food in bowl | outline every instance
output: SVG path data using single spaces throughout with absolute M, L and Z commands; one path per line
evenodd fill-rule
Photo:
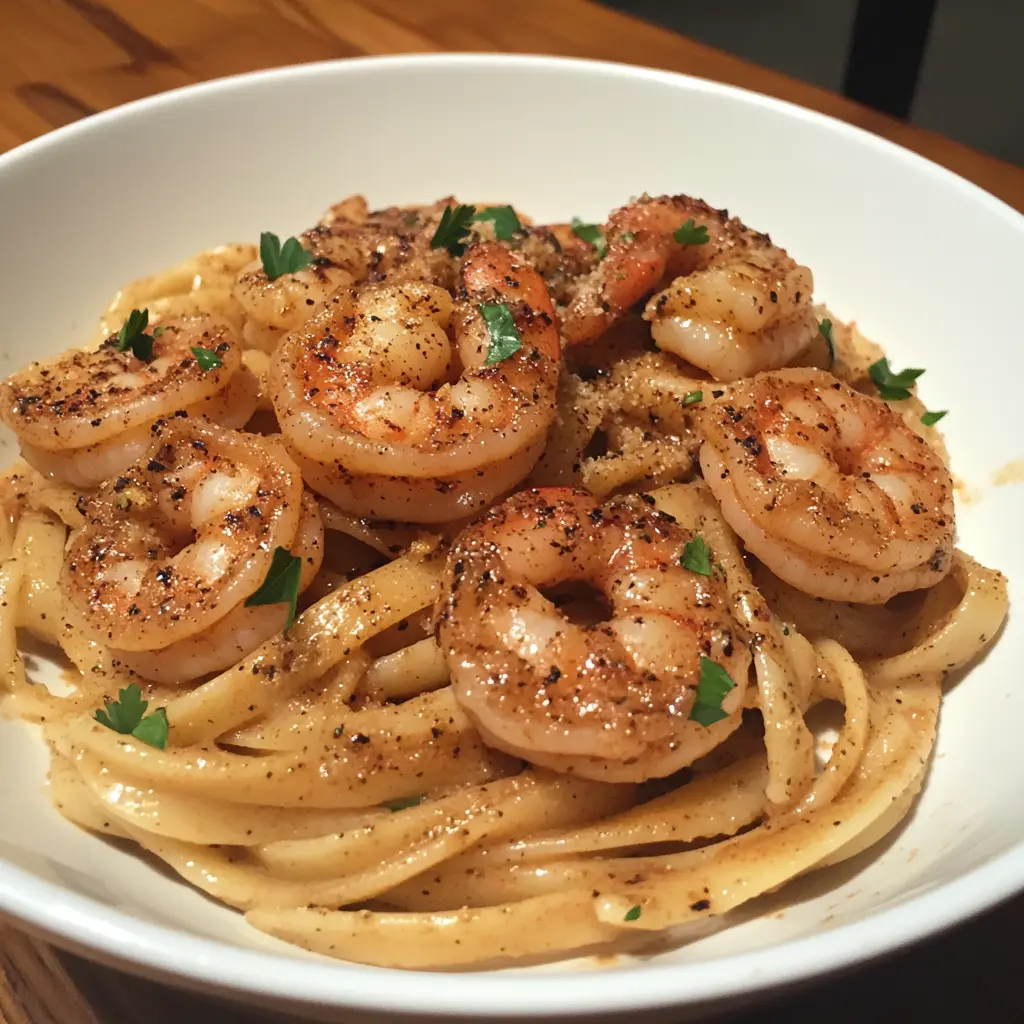
M 18 436 L 23 458 L 7 474 L 1 578 L 8 711 L 41 725 L 51 750 L 50 791 L 61 813 L 86 829 L 131 840 L 264 931 L 323 954 L 385 966 L 440 967 L 559 955 L 726 912 L 796 876 L 854 856 L 888 834 L 910 810 L 931 756 L 944 673 L 968 664 L 996 635 L 1007 610 L 1006 579 L 955 548 L 954 492 L 938 421 L 915 394 L 921 369 L 896 370 L 874 345 L 813 301 L 813 274 L 767 236 L 689 196 L 639 197 L 600 223 L 533 224 L 514 207 L 438 203 L 374 210 L 358 195 L 342 201 L 300 237 L 229 245 L 127 286 L 111 302 L 92 345 L 15 372 L 0 387 L 0 417 Z M 74 668 L 66 696 L 33 682 L 15 643 L 18 629 L 60 650 Z M 838 730 L 820 728 L 823 709 L 843 707 Z

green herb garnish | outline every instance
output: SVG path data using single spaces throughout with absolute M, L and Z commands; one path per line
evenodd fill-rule
M 696 226 L 693 218 L 689 218 L 686 222 L 673 232 L 673 238 L 678 243 L 688 245 L 703 245 L 709 241 L 707 227 L 703 225 Z
M 310 265 L 313 260 L 312 254 L 302 246 L 296 237 L 288 237 L 283 244 L 275 233 L 263 232 L 260 237 L 260 255 L 264 271 L 268 279 L 272 281 L 285 274 L 295 273 Z
M 689 718 L 706 727 L 729 716 L 722 708 L 722 703 L 725 697 L 736 685 L 724 668 L 711 659 L 700 656 L 700 676 L 695 699 Z
M 868 371 L 870 378 L 875 384 L 882 399 L 888 401 L 896 401 L 908 399 L 912 396 L 909 389 L 926 370 L 910 368 L 895 374 L 891 369 L 887 358 L 883 358 L 869 366 Z
M 516 233 L 522 232 L 523 228 L 512 206 L 488 207 L 478 212 L 474 218 L 478 222 L 493 221 L 495 238 L 502 241 L 510 241 Z
M 445 207 L 440 222 L 429 243 L 431 248 L 445 248 L 453 256 L 458 257 L 464 253 L 466 246 L 462 240 L 470 232 L 470 226 L 476 214 L 475 205 L 461 205 Z
M 686 543 L 680 560 L 683 567 L 699 575 L 711 576 L 711 565 L 710 550 L 702 537 L 698 536 Z
M 166 748 L 168 737 L 168 725 L 165 708 L 159 708 L 149 715 L 145 714 L 149 702 L 142 699 L 142 692 L 138 685 L 132 683 L 127 687 L 119 690 L 118 700 L 114 701 L 105 700 L 104 710 L 98 710 L 93 714 L 96 721 L 119 734 L 131 735 L 148 745 L 162 750 Z
M 270 567 L 263 582 L 258 589 L 245 600 L 245 606 L 250 607 L 286 603 L 289 607 L 288 618 L 284 629 L 289 629 L 295 621 L 301 571 L 301 558 L 293 555 L 283 547 L 278 546 L 274 550 Z
M 625 232 L 620 234 L 619 240 L 625 243 L 629 243 L 633 241 L 636 236 L 634 232 Z
M 632 922 L 637 920 L 641 917 L 642 911 L 642 907 L 639 905 L 634 905 L 625 913 L 623 920 L 626 922 Z
M 400 798 L 389 802 L 385 802 L 383 806 L 390 810 L 393 813 L 409 808 L 417 806 L 422 803 L 424 799 L 423 795 Z
M 489 366 L 497 364 L 510 357 L 521 348 L 522 342 L 511 313 L 505 303 L 483 304 L 478 307 L 487 327 L 490 338 L 490 345 L 485 364 Z
M 599 259 L 603 259 L 607 252 L 607 241 L 599 225 L 585 223 L 574 217 L 571 222 L 572 231 L 578 237 L 594 246 Z
M 933 426 L 948 414 L 948 410 L 943 410 L 941 411 L 926 411 L 920 418 L 921 423 L 925 426 Z
M 117 350 L 122 352 L 130 349 L 135 357 L 142 361 L 151 360 L 154 338 L 145 333 L 149 318 L 148 309 L 133 309 L 121 327 L 118 335 Z
M 221 367 L 223 364 L 222 360 L 218 354 L 212 350 L 199 346 L 191 348 L 191 352 L 195 357 L 201 369 L 206 372 Z
M 684 407 L 701 402 L 703 398 L 703 394 L 701 390 L 695 390 L 685 394 L 682 400 L 682 404 Z
M 825 318 L 819 323 L 818 328 L 819 334 L 823 337 L 827 344 L 829 356 L 829 365 L 831 366 L 835 363 L 836 354 L 832 322 L 829 318 Z

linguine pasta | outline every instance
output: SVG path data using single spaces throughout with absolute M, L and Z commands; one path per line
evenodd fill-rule
M 1006 579 L 955 547 L 952 493 L 942 440 L 915 390 L 916 371 L 894 372 L 877 348 L 811 302 L 812 275 L 767 239 L 693 199 L 641 197 L 599 225 L 533 226 L 511 208 L 439 204 L 373 212 L 353 196 L 296 241 L 224 246 L 124 287 L 110 303 L 90 347 L 26 369 L 3 385 L 0 415 L 19 435 L 23 456 L 6 474 L 0 523 L 0 660 L 8 714 L 38 725 L 51 751 L 49 794 L 62 815 L 84 829 L 130 841 L 265 932 L 331 957 L 399 968 L 481 966 L 565 956 L 715 915 L 870 847 L 911 811 L 934 745 L 944 675 L 968 664 L 995 638 L 1007 610 Z M 32 678 L 22 652 L 27 638 L 51 648 L 71 685 L 61 696 Z M 815 766 L 811 711 L 826 701 L 842 706 L 843 720 L 824 766 Z

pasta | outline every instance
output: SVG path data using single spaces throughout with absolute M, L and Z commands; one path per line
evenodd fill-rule
M 48 792 L 63 816 L 82 828 L 131 842 L 268 933 L 327 956 L 398 968 L 490 967 L 607 947 L 642 949 L 646 936 L 715 915 L 871 847 L 913 809 L 935 740 L 944 675 L 968 665 L 997 635 L 1007 611 L 1006 578 L 956 548 L 952 482 L 937 420 L 916 395 L 917 370 L 895 372 L 878 348 L 813 302 L 813 274 L 765 236 L 691 197 L 642 197 L 613 212 L 604 225 L 534 225 L 510 206 L 434 205 L 373 210 L 358 196 L 341 201 L 299 238 L 222 246 L 127 286 L 112 299 L 89 346 L 17 372 L 0 385 L 0 417 L 18 436 L 22 455 L 0 489 L 0 653 L 6 713 L 39 726 L 52 754 Z M 36 680 L 29 653 L 43 648 L 68 667 L 62 693 Z M 812 710 L 830 701 L 844 716 L 822 765 Z

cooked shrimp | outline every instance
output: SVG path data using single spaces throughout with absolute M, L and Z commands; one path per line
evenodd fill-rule
M 684 569 L 679 560 L 690 533 L 640 499 L 619 499 L 602 506 L 583 490 L 551 487 L 520 492 L 460 534 L 449 556 L 447 595 L 441 605 L 438 635 L 451 672 L 454 692 L 489 744 L 555 770 L 611 781 L 635 781 L 672 774 L 721 742 L 739 723 L 750 663 L 749 651 L 729 611 L 729 596 L 723 581 Z M 585 627 L 569 621 L 541 591 L 570 581 L 588 583 L 603 594 L 613 609 L 610 620 Z M 707 728 L 689 718 L 704 657 L 719 663 L 736 684 L 722 703 L 727 717 Z
M 713 256 L 706 267 L 674 279 L 664 291 L 650 299 L 643 316 L 650 321 L 653 339 L 661 349 L 674 353 L 719 380 L 735 380 L 761 371 L 782 367 L 806 350 L 817 335 L 818 323 L 812 309 L 813 280 L 809 269 L 796 263 L 765 236 L 746 231 L 746 240 Z
M 166 647 L 151 651 L 129 651 L 113 648 L 112 653 L 123 665 L 145 678 L 159 683 L 172 684 L 195 679 L 224 669 L 236 663 L 267 640 L 281 632 L 287 624 L 288 606 L 282 603 L 247 607 L 244 602 L 234 607 L 226 616 L 206 631 L 174 642 Z M 307 492 L 302 495 L 301 515 L 295 537 L 289 548 L 291 554 L 301 559 L 301 572 L 298 587 L 300 593 L 306 591 L 321 567 L 324 549 L 324 530 L 316 499 Z
M 560 356 L 552 306 L 541 278 L 514 253 L 498 243 L 480 243 L 469 248 L 462 266 L 464 294 L 456 304 L 444 289 L 426 283 L 387 284 L 334 295 L 324 312 L 284 341 L 271 360 L 269 388 L 285 440 L 311 488 L 355 515 L 411 522 L 445 522 L 472 514 L 524 478 L 540 455 L 553 414 Z M 491 340 L 480 305 L 503 306 L 514 323 L 521 347 L 490 366 Z
M 92 488 L 137 460 L 149 446 L 151 424 L 181 411 L 206 417 L 230 427 L 241 427 L 255 410 L 259 382 L 242 363 L 241 350 L 230 327 L 224 322 L 202 314 L 170 321 L 154 330 L 152 359 L 142 362 L 129 350 L 119 352 L 114 335 L 95 351 L 72 351 L 47 362 L 32 364 L 0 384 L 0 419 L 17 434 L 25 460 L 46 475 L 79 488 Z M 221 365 L 205 371 L 191 350 L 200 347 L 218 355 Z
M 731 379 L 784 365 L 805 350 L 816 336 L 817 324 L 811 309 L 813 282 L 810 270 L 798 265 L 766 236 L 700 201 L 684 196 L 644 197 L 614 212 L 604 230 L 608 254 L 579 285 L 574 299 L 562 315 L 562 334 L 567 345 L 595 340 L 637 303 L 670 281 L 666 290 L 651 300 L 645 313 L 656 343 L 720 379 Z M 673 233 L 689 221 L 706 232 L 707 242 L 691 244 L 677 241 Z
M 265 579 L 276 546 L 292 550 L 309 560 L 311 578 L 323 553 L 318 514 L 310 501 L 304 510 L 301 476 L 279 444 L 262 437 L 228 431 L 197 418 L 181 417 L 154 428 L 154 443 L 145 459 L 104 485 L 84 504 L 85 525 L 71 536 L 61 581 L 67 601 L 87 632 L 131 663 L 137 652 L 173 652 L 183 661 L 164 667 L 159 678 L 193 678 L 199 664 L 208 672 L 234 662 L 238 651 L 280 629 L 287 615 L 280 607 L 243 620 L 235 616 L 235 642 L 218 631 Z M 146 669 L 158 663 L 155 658 L 139 658 L 135 663 Z M 216 643 L 207 643 L 207 633 L 217 633 Z
M 271 353 L 285 334 L 298 328 L 322 310 L 333 291 L 358 284 L 392 281 L 427 281 L 449 288 L 456 279 L 457 261 L 445 248 L 431 248 L 430 241 L 446 207 L 456 202 L 450 198 L 429 206 L 395 207 L 369 212 L 364 198 L 355 195 L 330 208 L 317 226 L 299 236 L 300 245 L 312 254 L 314 262 L 302 270 L 269 280 L 260 260 L 250 264 L 239 274 L 234 293 L 246 316 L 244 336 L 247 345 Z
M 941 458 L 884 403 L 853 390 L 822 370 L 796 368 L 761 374 L 726 388 L 721 398 L 708 409 L 701 426 L 705 441 L 699 456 L 703 472 L 729 523 L 752 553 L 776 575 L 805 593 L 825 599 L 880 604 L 898 593 L 933 586 L 951 570 L 955 526 L 952 479 Z

